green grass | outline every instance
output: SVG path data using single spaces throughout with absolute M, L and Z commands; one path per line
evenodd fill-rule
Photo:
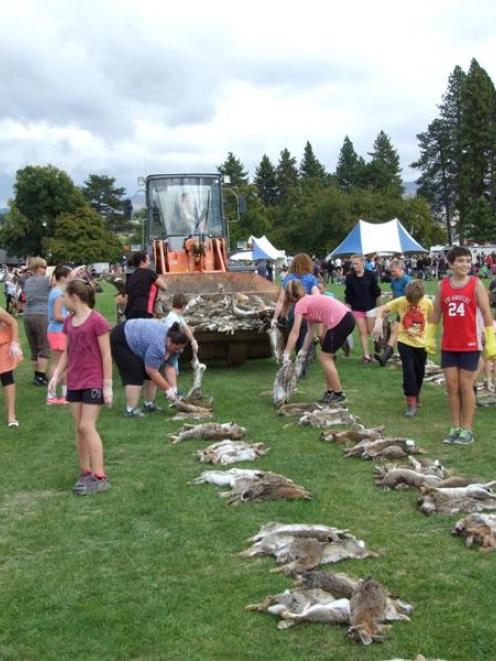
M 371 463 L 343 457 L 341 449 L 318 441 L 319 431 L 301 428 L 276 415 L 270 401 L 258 393 L 271 389 L 276 366 L 269 360 L 248 362 L 240 369 L 209 368 L 203 385 L 206 392 L 215 394 L 217 421 L 233 420 L 249 428 L 249 440 L 264 442 L 272 450 L 258 465 L 284 474 L 311 490 L 316 499 L 310 502 L 266 502 L 230 508 L 216 496 L 217 487 L 187 485 L 203 468 L 192 454 L 206 443 L 192 440 L 172 447 L 166 436 L 181 425 L 171 422 L 167 411 L 139 420 L 123 419 L 123 390 L 117 385 L 114 409 L 102 411 L 99 424 L 105 446 L 107 470 L 114 486 L 110 492 L 90 498 L 75 498 L 70 491 L 78 472 L 70 411 L 44 405 L 44 392 L 32 386 L 28 360 L 17 370 L 19 430 L 1 429 L 0 452 L 3 479 L 0 488 L 0 659 L 136 659 L 143 660 L 293 659 L 344 660 L 414 658 L 417 653 L 451 660 L 493 658 L 496 641 L 494 610 L 496 556 L 466 549 L 461 540 L 449 537 L 450 524 L 459 517 L 424 517 L 415 510 L 416 492 L 384 492 L 373 485 Z M 280 633 L 272 615 L 245 612 L 242 607 L 293 584 L 289 579 L 268 572 L 275 565 L 272 558 L 244 560 L 237 555 L 246 545 L 244 540 L 269 520 L 324 523 L 346 527 L 366 541 L 371 549 L 386 551 L 383 558 L 343 562 L 335 569 L 355 575 L 371 574 L 417 608 L 411 624 L 394 624 L 389 641 L 366 649 L 346 640 L 344 627 L 305 624 Z M 476 444 L 466 447 L 446 447 L 439 440 L 450 423 L 443 388 L 425 384 L 422 412 L 412 421 L 404 420 L 400 371 L 360 365 L 357 351 L 349 358 L 339 357 L 338 364 L 352 410 L 367 425 L 386 424 L 388 433 L 412 436 L 435 457 L 466 474 L 494 479 L 494 409 L 478 410 L 475 425 Z M 314 400 L 323 394 L 323 378 L 316 363 L 296 399 Z M 99 295 L 99 309 L 112 318 L 111 290 Z M 181 375 L 181 386 L 189 384 L 190 372 Z

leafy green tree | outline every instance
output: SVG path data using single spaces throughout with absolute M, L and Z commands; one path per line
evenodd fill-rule
M 230 247 L 232 251 L 235 249 L 237 241 L 241 240 L 245 240 L 252 235 L 259 237 L 267 233 L 270 228 L 270 224 L 261 198 L 256 184 L 245 184 L 247 185 L 237 187 L 236 191 L 244 200 L 246 204 L 246 211 L 240 215 L 239 222 L 229 222 Z
M 405 227 L 420 244 L 427 248 L 433 245 L 446 243 L 447 231 L 443 224 L 438 219 L 434 217 L 427 201 L 420 197 L 409 197 L 401 200 L 401 207 L 398 217 Z
M 127 190 L 123 187 L 117 187 L 115 178 L 110 176 L 104 175 L 90 174 L 81 189 L 85 197 L 93 209 L 102 216 L 112 231 L 121 232 L 129 231 L 131 227 L 131 221 L 126 216 L 124 212 L 124 197 Z
M 101 216 L 86 204 L 73 211 L 60 214 L 56 221 L 54 236 L 46 241 L 46 248 L 54 262 L 68 261 L 75 263 L 89 263 L 101 261 L 114 261 L 122 255 L 122 246 L 115 236 L 110 232 Z
M 265 207 L 276 205 L 278 196 L 276 174 L 276 169 L 266 154 L 264 154 L 258 167 L 256 168 L 254 182 L 258 190 L 258 193 Z
M 339 155 L 335 175 L 337 185 L 343 191 L 348 192 L 354 187 L 360 186 L 363 182 L 365 163 L 362 157 L 358 156 L 354 149 L 353 144 L 349 137 L 345 136 Z
M 369 153 L 371 160 L 366 167 L 366 183 L 373 191 L 400 196 L 404 193 L 404 189 L 401 177 L 400 159 L 398 153 L 392 144 L 389 137 L 381 130 L 376 139 L 373 146 L 373 151 Z
M 6 247 L 16 254 L 21 255 L 30 255 L 41 254 L 43 241 L 48 237 L 53 236 L 55 221 L 59 214 L 65 212 L 71 212 L 86 203 L 80 190 L 76 187 L 67 173 L 51 165 L 46 166 L 28 166 L 17 171 L 14 189 L 15 196 L 7 215 L 5 225 L 2 231 L 2 239 Z
M 299 173 L 303 183 L 311 182 L 315 185 L 320 186 L 325 186 L 328 182 L 328 175 L 325 168 L 315 155 L 311 144 L 308 140 L 305 146 L 302 160 L 300 164 Z
M 276 176 L 277 188 L 279 196 L 278 198 L 279 204 L 287 206 L 293 204 L 298 196 L 299 192 L 298 170 L 296 164 L 296 159 L 292 157 L 288 149 L 286 148 L 281 151 L 279 160 L 276 169 Z
M 418 186 L 417 195 L 423 197 L 428 200 L 434 213 L 439 218 L 445 220 L 447 232 L 447 239 L 450 246 L 452 242 L 451 225 L 455 210 L 456 194 L 453 164 L 451 160 L 451 147 L 449 127 L 445 119 L 435 119 L 428 127 L 426 131 L 417 135 L 420 151 L 420 158 L 410 166 L 420 170 L 421 174 L 417 181 Z
M 2 225 L 0 229 L 0 245 L 15 255 L 25 257 L 36 254 L 40 255 L 42 252 L 42 238 L 36 246 L 33 242 L 31 251 L 29 238 L 30 224 L 28 220 L 19 210 L 12 199 L 8 201 L 8 210 L 4 215 L 2 219 Z
M 232 152 L 228 152 L 228 155 L 224 163 L 217 167 L 218 172 L 223 176 L 230 176 L 230 186 L 236 187 L 248 183 L 248 173 L 241 162 Z

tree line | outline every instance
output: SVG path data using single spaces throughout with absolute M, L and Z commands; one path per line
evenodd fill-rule
M 277 246 L 291 252 L 300 251 L 323 255 L 338 244 L 360 218 L 373 222 L 383 222 L 398 217 L 415 239 L 427 247 L 456 237 L 481 243 L 491 238 L 496 226 L 496 91 L 490 77 L 474 58 L 467 73 L 457 65 L 449 78 L 447 88 L 439 106 L 439 114 L 418 137 L 420 156 L 411 166 L 419 170 L 417 195 L 406 197 L 398 152 L 385 132 L 381 130 L 366 156 L 357 153 L 349 136 L 344 137 L 334 171 L 330 172 L 317 157 L 311 143 L 307 140 L 300 161 L 284 147 L 275 163 L 264 153 L 251 179 L 240 158 L 231 152 L 217 169 L 219 173 L 230 177 L 230 186 L 243 201 L 243 212 L 238 223 L 230 223 L 231 248 L 249 236 L 266 234 Z M 49 165 L 25 167 L 17 172 L 13 198 L 0 230 L 0 244 L 17 255 L 50 254 L 54 261 L 95 261 L 116 259 L 122 252 L 122 239 L 139 244 L 141 235 L 132 237 L 130 201 L 125 198 L 126 191 L 111 176 L 90 174 L 82 187 L 77 187 L 66 172 Z M 226 195 L 225 214 L 230 219 L 236 215 L 230 198 Z
M 439 115 L 428 126 L 426 130 L 418 135 L 420 157 L 412 166 L 420 170 L 418 194 L 428 200 L 434 213 L 445 222 L 448 238 L 451 242 L 453 226 L 461 239 L 482 243 L 493 237 L 496 229 L 496 89 L 488 73 L 473 59 L 467 72 L 457 65 L 449 77 L 447 88 L 438 107 Z
M 316 156 L 311 143 L 307 140 L 300 163 L 286 148 L 281 151 L 278 162 L 274 164 L 264 153 L 251 182 L 242 161 L 231 152 L 217 170 L 223 175 L 228 175 L 235 191 L 247 201 L 247 209 L 239 223 L 231 225 L 231 242 L 248 236 L 266 234 L 277 246 L 293 252 L 302 250 L 317 255 L 323 255 L 338 244 L 352 228 L 359 218 L 372 222 L 385 222 L 397 216 L 417 240 L 429 246 L 445 239 L 444 228 L 433 215 L 427 201 L 421 197 L 405 197 L 398 152 L 385 132 L 379 131 L 367 159 L 357 153 L 350 138 L 346 135 L 339 154 L 335 171 L 330 173 Z
M 132 233 L 130 200 L 125 198 L 125 188 L 116 186 L 115 178 L 104 175 L 91 174 L 81 187 L 77 187 L 67 173 L 51 165 L 43 166 L 28 166 L 17 171 L 14 189 L 14 198 L 9 201 L 9 208 L 2 220 L 0 231 L 0 245 L 17 256 L 40 255 L 49 256 L 52 262 L 89 263 L 97 261 L 113 261 L 121 258 L 123 249 L 121 236 Z

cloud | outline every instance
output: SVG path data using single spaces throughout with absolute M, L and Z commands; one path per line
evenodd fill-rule
M 0 47 L 0 175 L 13 177 L 15 170 L 28 163 L 52 163 L 67 170 L 79 183 L 90 172 L 111 173 L 132 192 L 137 175 L 163 171 L 212 170 L 233 150 L 253 173 L 264 152 L 275 161 L 285 146 L 300 160 L 305 140 L 311 140 L 317 155 L 332 170 L 344 137 L 349 134 L 357 150 L 365 156 L 380 129 L 389 134 L 400 153 L 406 176 L 413 176 L 407 167 L 417 156 L 416 135 L 434 118 L 450 72 L 459 63 L 466 70 L 474 55 L 494 78 L 493 38 L 496 15 L 496 3 L 481 3 L 475 12 L 469 0 L 441 0 L 404 5 L 393 1 L 334 3 L 312 0 L 295 9 L 286 3 L 255 0 L 242 7 L 232 2 L 207 3 L 191 0 L 187 4 L 108 0 L 104 3 L 55 1 L 48 3 L 27 0 L 0 5 L 0 19 L 4 27 Z

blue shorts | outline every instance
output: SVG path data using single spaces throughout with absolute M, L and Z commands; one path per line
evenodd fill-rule
M 460 351 L 441 351 L 441 368 L 450 368 L 454 367 L 468 371 L 477 371 L 479 366 L 479 360 L 481 353 L 480 351 L 470 351 L 466 352 Z

